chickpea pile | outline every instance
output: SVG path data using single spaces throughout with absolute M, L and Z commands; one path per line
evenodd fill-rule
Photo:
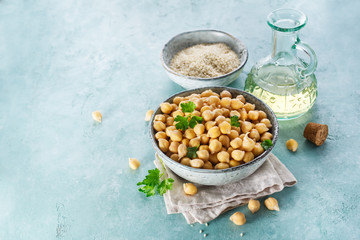
M 159 148 L 169 157 L 173 160 L 185 165 L 196 168 L 213 169 L 224 169 L 237 166 L 251 161 L 257 156 L 265 152 L 260 143 L 273 137 L 269 130 L 272 126 L 270 121 L 264 111 L 255 110 L 255 104 L 247 103 L 243 95 L 234 96 L 227 90 L 222 91 L 219 95 L 211 90 L 207 90 L 199 94 L 194 94 L 184 97 L 174 97 L 173 103 L 165 102 L 159 105 L 162 113 L 154 116 L 153 128 L 156 130 L 155 138 L 157 139 Z M 175 119 L 177 115 L 184 116 L 201 116 L 204 121 L 196 124 L 193 128 L 189 127 L 185 130 L 177 129 Z M 181 103 L 188 103 L 189 101 L 193 102 L 196 106 L 195 110 L 191 113 L 184 113 L 181 108 Z M 238 116 L 239 127 L 231 126 L 231 117 Z M 193 147 L 197 148 L 196 156 L 189 157 L 188 150 Z

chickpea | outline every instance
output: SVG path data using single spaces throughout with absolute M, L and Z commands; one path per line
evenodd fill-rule
M 269 139 L 270 140 L 272 140 L 273 136 L 270 132 L 266 132 L 262 134 L 261 138 L 261 142 L 262 142 Z
M 190 140 L 186 138 L 183 138 L 181 142 L 181 143 L 186 145 L 187 147 L 189 144 L 189 142 Z
M 230 146 L 235 149 L 237 149 L 241 147 L 242 145 L 242 140 L 238 137 L 236 138 L 235 138 L 230 142 Z
M 204 164 L 204 161 L 200 159 L 194 159 L 190 160 L 190 166 L 194 168 L 202 168 Z
M 170 126 L 174 125 L 174 118 L 172 117 L 168 117 L 166 120 L 166 126 Z
M 177 110 L 173 112 L 172 111 L 171 115 L 175 120 L 176 116 L 181 115 L 179 116 L 184 116 L 184 114 L 181 110 Z
M 211 162 L 208 161 L 204 163 L 203 168 L 206 169 L 213 169 L 213 164 L 212 166 Z
M 221 134 L 219 127 L 215 126 L 210 129 L 209 130 L 207 136 L 211 138 L 218 138 Z
M 168 114 L 172 111 L 172 107 L 170 103 L 166 102 L 160 104 L 160 108 L 163 113 Z
M 209 96 L 207 100 L 208 104 L 211 105 L 213 104 L 218 105 L 220 104 L 220 100 L 218 96 Z
M 237 110 L 243 107 L 245 105 L 238 99 L 231 99 L 231 108 Z
M 294 152 L 296 151 L 298 147 L 298 143 L 293 139 L 289 139 L 286 143 L 287 149 Z
M 241 129 L 243 133 L 247 133 L 251 131 L 253 127 L 252 128 L 252 123 L 247 121 L 243 121 L 241 124 Z
M 208 132 L 209 130 L 210 129 L 217 124 L 216 123 L 215 121 L 209 121 L 205 123 L 205 128 Z
M 198 135 L 198 136 L 204 133 L 205 129 L 205 126 L 202 124 L 198 124 L 196 125 L 195 125 L 194 129 L 193 129 L 196 135 Z
M 259 156 L 260 155 L 264 152 L 264 150 L 260 143 L 256 143 L 252 151 L 255 157 Z
M 248 136 L 254 140 L 254 141 L 258 141 L 260 140 L 260 136 L 259 132 L 255 129 L 251 129 L 251 130 Z
M 243 121 L 246 121 L 248 117 L 248 115 L 245 109 L 243 109 L 240 111 L 240 115 L 239 119 Z
M 206 150 L 200 150 L 196 152 L 198 153 L 197 154 L 198 158 L 204 161 L 208 161 L 209 159 L 209 152 Z
M 201 113 L 197 110 L 194 110 L 192 113 L 192 115 L 201 117 Z
M 228 147 L 230 148 L 227 148 L 227 152 L 231 155 L 234 150 L 232 147 Z
M 161 139 L 163 138 L 159 139 L 158 140 L 159 144 L 159 148 L 160 148 L 162 152 L 167 152 L 169 148 L 169 142 L 165 139 Z
M 231 154 L 231 156 L 234 160 L 239 161 L 241 161 L 243 158 L 245 154 L 245 152 L 241 150 L 233 150 Z
M 170 139 L 175 142 L 181 142 L 182 140 L 182 133 L 178 130 L 174 130 L 170 132 Z
M 187 154 L 187 146 L 185 144 L 181 143 L 178 147 L 178 159 L 180 159 L 186 156 Z
M 157 140 L 161 138 L 166 139 L 167 137 L 165 132 L 161 131 L 160 131 L 156 133 L 155 136 L 155 137 Z
M 222 147 L 221 151 L 227 152 L 227 149 L 224 147 Z
M 278 205 L 278 201 L 274 198 L 272 197 L 267 198 L 264 202 L 265 206 L 270 210 L 280 211 L 278 210 L 280 210 Z
M 211 138 L 206 135 L 208 134 L 203 134 L 199 136 L 200 138 L 200 143 L 203 144 L 207 144 L 209 141 L 210 139 Z
M 210 142 L 209 147 L 210 151 L 212 154 L 215 153 L 219 152 L 221 150 L 222 146 L 221 142 L 220 142 L 216 139 L 214 139 Z
M 177 105 L 173 103 L 172 105 L 171 103 L 172 111 L 175 111 L 179 109 L 178 105 Z
M 178 148 L 180 144 L 179 142 L 171 142 L 169 147 L 169 151 L 171 151 L 173 153 L 178 153 Z
M 244 225 L 246 223 L 246 219 L 244 214 L 240 212 L 235 212 L 230 218 L 230 219 L 234 224 L 239 225 Z
M 215 169 L 225 169 L 230 167 L 231 166 L 227 163 L 219 162 L 221 163 L 219 163 L 215 165 Z
M 252 161 L 254 158 L 254 154 L 251 152 L 245 152 L 243 160 L 245 163 Z
M 189 141 L 189 146 L 192 147 L 198 147 L 200 144 L 200 139 L 201 138 L 197 137 L 192 139 Z
M 239 166 L 241 163 L 238 161 L 232 159 L 232 160 L 229 161 L 230 168 L 231 167 Z
M 242 95 L 238 95 L 236 98 L 240 100 L 241 102 L 245 104 L 246 102 L 246 100 L 244 96 Z
M 184 137 L 188 139 L 191 139 L 196 137 L 196 135 L 193 129 L 186 129 L 185 134 L 184 132 Z
M 204 103 L 202 99 L 197 99 L 193 101 L 196 107 L 194 108 L 197 110 L 199 110 L 203 107 Z
M 229 153 L 225 151 L 222 151 L 217 154 L 217 159 L 221 162 L 229 163 L 230 157 Z
M 220 100 L 220 105 L 225 108 L 230 108 L 231 106 L 231 98 L 227 97 L 225 97 Z
M 208 145 L 200 145 L 199 150 L 205 150 L 209 152 L 210 150 Z
M 215 165 L 220 162 L 219 161 L 217 158 L 217 153 L 213 153 L 215 154 L 210 154 L 209 161 L 214 165 Z
M 255 125 L 255 129 L 260 133 L 258 134 L 263 134 L 263 133 L 268 131 L 269 130 L 264 123 L 259 123 Z
M 244 133 L 240 135 L 239 137 L 242 141 L 243 140 L 246 134 L 244 134 Z
M 272 126 L 272 125 L 269 119 L 265 118 L 263 119 L 259 122 L 265 124 L 266 127 L 270 129 Z
M 239 135 L 239 134 L 236 130 L 232 130 L 231 130 L 229 135 L 228 133 L 229 138 L 232 140 L 238 137 Z
M 217 117 L 216 117 L 215 121 L 217 124 L 218 125 L 226 120 L 227 119 L 223 116 L 221 115 Z
M 145 117 L 145 121 L 150 121 L 152 116 L 154 112 L 154 111 L 150 109 L 150 110 L 147 111 Z
M 255 110 L 255 105 L 250 103 L 247 103 L 243 106 L 245 110 L 249 113 L 249 111 L 254 110 Z
M 129 158 L 129 167 L 134 170 L 136 170 L 140 165 L 140 161 L 138 159 L 134 158 Z
M 221 133 L 224 134 L 230 134 L 232 129 L 231 126 L 232 128 L 231 124 L 226 121 L 223 121 L 223 122 L 219 124 L 219 128 Z
M 165 131 L 166 134 L 169 138 L 171 133 L 171 132 L 177 129 L 176 128 L 175 126 L 170 126 L 166 128 Z
M 190 166 L 190 158 L 186 157 L 185 157 L 181 159 L 180 162 L 182 164 L 188 166 Z
M 232 126 L 231 129 L 237 131 L 240 135 L 241 131 L 241 128 L 239 127 Z
M 264 111 L 260 110 L 257 112 L 259 113 L 258 120 L 261 121 L 263 119 L 267 118 L 267 115 Z
M 195 195 L 197 193 L 197 189 L 195 185 L 191 183 L 184 183 L 183 186 L 184 193 L 187 195 Z
M 211 90 L 206 90 L 199 95 L 202 97 L 208 97 L 212 95 L 213 93 L 213 91 Z
M 249 119 L 254 121 L 258 120 L 259 116 L 259 112 L 258 111 L 250 110 L 248 113 L 248 117 Z
M 211 110 L 212 109 L 208 106 L 203 106 L 200 111 L 202 113 L 207 110 Z
M 171 151 L 168 151 L 165 153 L 166 155 L 167 156 L 170 158 L 170 157 L 173 153 Z
M 159 121 L 154 121 L 153 128 L 157 131 L 162 131 L 166 129 L 166 126 L 163 122 Z
M 176 97 L 173 99 L 173 103 L 179 105 L 181 101 L 185 100 L 182 98 L 184 97 Z
M 243 150 L 251 152 L 249 151 L 252 151 L 255 146 L 255 142 L 250 138 L 247 135 L 249 134 L 246 134 L 243 140 L 242 147 Z
M 223 112 L 223 116 L 227 118 L 230 117 L 230 110 L 225 108 L 222 108 Z
M 220 97 L 222 98 L 229 97 L 227 98 L 232 98 L 232 94 L 228 91 L 227 90 L 223 90 L 220 94 Z
M 238 116 L 240 118 L 241 115 L 239 114 L 241 113 L 235 110 L 231 110 L 233 111 L 230 111 L 230 117 L 234 116 Z
M 224 148 L 229 148 L 230 144 L 230 138 L 226 135 L 221 135 L 219 138 L 220 143 L 221 141 L 222 146 L 226 147 Z
M 175 153 L 171 155 L 170 158 L 175 161 L 178 162 L 179 162 L 179 155 Z
M 209 110 L 205 110 L 202 114 L 202 116 L 205 121 L 209 121 L 213 120 L 215 115 L 213 111 Z
M 252 213 L 253 214 L 259 210 L 260 208 L 260 201 L 252 199 L 251 199 L 248 204 L 248 207 L 249 209 Z
M 217 117 L 222 116 L 223 111 L 220 109 L 216 109 L 212 111 L 214 112 L 214 117 L 216 120 Z

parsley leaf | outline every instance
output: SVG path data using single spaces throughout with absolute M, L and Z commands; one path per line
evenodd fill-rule
M 163 180 L 157 187 L 157 192 L 162 196 L 167 190 L 171 190 L 173 185 L 174 180 L 171 178 L 170 178 Z
M 195 103 L 191 101 L 190 101 L 186 103 L 181 103 L 180 106 L 181 106 L 181 110 L 185 113 L 188 112 L 190 113 L 194 111 L 196 107 Z
M 267 150 L 273 145 L 271 140 L 269 139 L 267 139 L 261 143 L 261 146 L 265 149 L 263 150 Z
M 240 127 L 239 117 L 236 115 L 230 117 L 231 122 L 231 126 Z
M 192 158 L 196 158 L 197 156 L 197 154 L 196 153 L 199 147 L 199 146 L 195 147 L 187 147 L 187 157 Z
M 186 116 L 188 117 L 182 117 L 184 116 L 177 115 L 174 120 L 175 122 L 179 122 L 177 123 L 176 123 L 175 127 L 177 128 L 175 129 L 180 129 L 184 131 L 188 128 L 189 124 L 188 119 L 190 117 Z
M 199 116 L 192 116 L 189 122 L 189 126 L 192 128 L 194 128 L 197 123 L 201 123 L 203 122 L 203 118 Z

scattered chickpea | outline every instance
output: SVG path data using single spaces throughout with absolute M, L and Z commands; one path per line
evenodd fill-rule
M 249 209 L 252 213 L 253 214 L 259 210 L 260 208 L 260 201 L 252 199 L 251 199 L 248 204 L 248 207 Z
M 129 165 L 131 169 L 136 170 L 140 165 L 140 161 L 138 159 L 134 158 L 129 158 Z
M 246 219 L 244 214 L 240 212 L 235 212 L 230 218 L 230 219 L 234 224 L 239 225 L 244 225 L 246 223 Z
M 101 123 L 102 119 L 102 115 L 100 111 L 94 111 L 93 113 L 92 111 L 92 116 L 94 120 Z
M 184 193 L 187 195 L 195 195 L 197 192 L 197 188 L 194 184 L 190 183 L 184 183 L 183 186 Z
M 280 210 L 278 205 L 278 201 L 274 198 L 272 197 L 267 198 L 264 202 L 265 206 L 270 210 L 280 211 L 278 210 Z
M 289 139 L 286 143 L 287 149 L 294 152 L 297 151 L 298 145 L 298 143 L 293 139 Z
M 151 110 L 151 109 L 147 111 L 145 117 L 145 121 L 150 121 L 152 116 L 154 112 L 154 110 Z

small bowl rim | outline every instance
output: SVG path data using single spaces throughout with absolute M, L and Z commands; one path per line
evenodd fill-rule
M 192 80 L 202 81 L 217 80 L 231 75 L 236 72 L 240 70 L 244 67 L 248 60 L 248 51 L 246 45 L 239 39 L 230 34 L 223 31 L 211 29 L 205 29 L 201 30 L 197 30 L 184 32 L 178 34 L 173 37 L 163 46 L 160 57 L 161 62 L 164 68 L 169 72 L 180 77 L 186 78 Z M 178 37 L 187 34 L 195 33 L 197 32 L 215 32 L 223 34 L 228 36 L 234 40 L 235 42 L 239 42 L 244 47 L 243 51 L 245 52 L 245 60 L 242 62 L 240 64 L 237 68 L 230 72 L 223 75 L 217 77 L 207 78 L 203 78 L 184 75 L 177 72 L 173 70 L 165 63 L 164 58 L 164 51 L 166 46 L 172 41 Z
M 173 160 L 164 153 L 160 149 L 157 144 L 154 134 L 152 133 L 153 127 L 152 123 L 153 123 L 156 113 L 160 108 L 160 106 L 155 110 L 150 121 L 149 128 L 149 135 L 151 139 L 152 144 L 156 151 L 156 152 L 161 159 L 164 159 L 165 162 L 171 164 L 188 171 L 203 174 L 203 173 L 210 174 L 215 174 L 233 172 L 251 165 L 255 164 L 263 159 L 265 159 L 267 155 L 271 152 L 275 145 L 277 141 L 279 133 L 279 128 L 278 121 L 275 114 L 269 106 L 261 100 L 253 95 L 245 91 L 238 89 L 230 87 L 218 86 L 213 86 L 209 87 L 204 87 L 191 89 L 182 91 L 174 94 L 169 97 L 162 102 L 170 101 L 169 100 L 181 94 L 188 93 L 201 90 L 216 89 L 227 90 L 238 91 L 242 94 L 248 95 L 255 98 L 267 107 L 270 112 L 275 120 L 275 122 L 272 127 L 274 127 L 274 134 L 272 142 L 273 144 L 269 149 L 264 151 L 263 153 L 256 157 L 251 161 L 247 163 L 225 169 L 207 169 L 195 168 L 188 166 L 182 164 Z

